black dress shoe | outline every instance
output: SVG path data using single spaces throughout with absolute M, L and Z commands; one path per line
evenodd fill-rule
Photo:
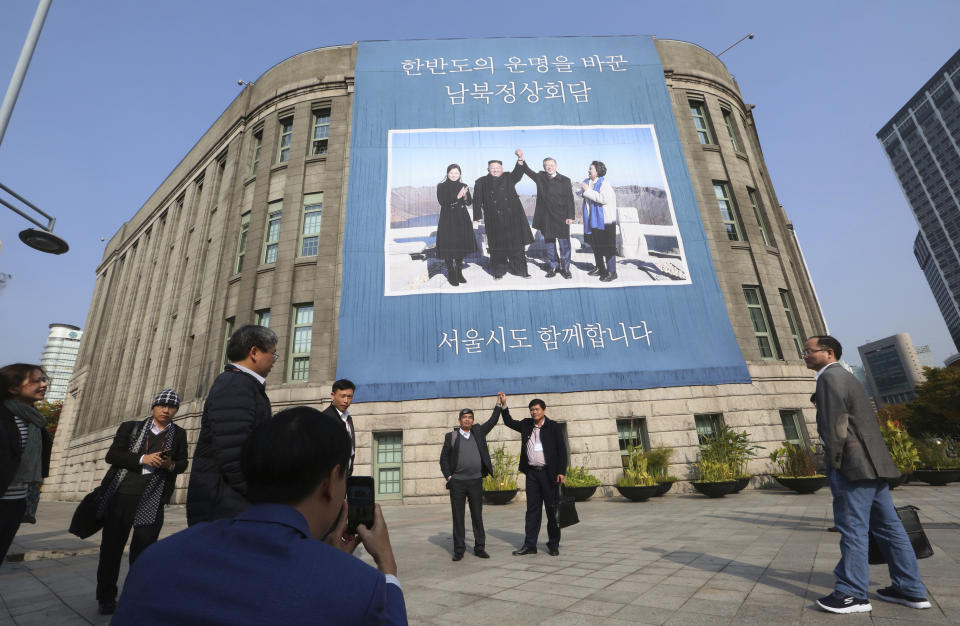
M 557 271 L 555 270 L 550 270 L 545 274 L 545 278 L 551 278 L 557 275 Z
M 571 279 L 572 277 L 572 273 L 568 270 L 561 270 L 560 272 L 561 276 L 565 279 Z
M 558 556 L 559 554 L 559 550 L 557 549 L 550 549 L 549 551 L 549 555 L 554 556 Z
M 482 548 L 475 548 L 474 551 L 475 556 L 479 558 L 483 558 L 485 559 L 490 558 L 490 555 Z
M 116 601 L 114 600 L 99 602 L 98 612 L 102 615 L 111 615 L 115 613 L 116 607 Z
M 519 549 L 512 552 L 513 555 L 522 556 L 520 555 L 537 554 L 537 548 L 533 547 L 524 546 Z
M 602 272 L 599 268 L 595 267 L 587 273 L 588 275 L 592 276 L 596 276 L 601 274 Z
M 604 276 L 602 276 L 599 280 L 602 282 L 610 282 L 617 279 L 617 275 L 615 274 L 608 274 Z
M 454 553 L 453 558 L 452 556 L 452 561 L 459 561 L 463 559 L 463 553 Z

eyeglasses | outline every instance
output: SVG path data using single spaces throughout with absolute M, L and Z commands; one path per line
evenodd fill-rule
M 802 356 L 808 356 L 816 352 L 826 351 L 830 349 L 804 349 L 802 353 Z
M 279 358 L 279 356 L 280 356 L 278 352 L 274 352 L 273 351 L 272 356 L 275 363 Z

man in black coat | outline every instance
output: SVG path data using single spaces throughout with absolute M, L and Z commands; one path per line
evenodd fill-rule
M 542 519 L 542 509 L 546 508 L 548 539 L 547 546 L 550 556 L 559 555 L 560 529 L 557 521 L 558 483 L 565 483 L 565 473 L 568 462 L 567 450 L 560 425 L 546 417 L 544 400 L 534 399 L 529 404 L 530 417 L 519 421 L 512 419 L 507 408 L 505 396 L 502 392 L 497 396 L 502 408 L 501 414 L 505 425 L 521 434 L 521 448 L 519 471 L 526 475 L 526 487 L 527 505 L 525 521 L 525 539 L 522 547 L 512 553 L 516 555 L 537 554 L 537 541 Z
M 475 222 L 484 222 L 490 254 L 491 270 L 496 280 L 504 276 L 508 268 L 514 274 L 529 279 L 524 248 L 534 241 L 531 230 L 515 187 L 523 175 L 523 170 L 519 163 L 507 177 L 503 175 L 502 161 L 492 159 L 488 164 L 488 175 L 475 180 L 473 213 Z
M 271 417 L 271 406 L 265 390 L 265 379 L 277 358 L 277 335 L 269 328 L 246 324 L 234 332 L 227 344 L 227 358 L 231 361 L 213 383 L 204 406 L 187 496 L 187 520 L 189 526 L 200 522 L 232 517 L 248 507 L 245 479 L 240 469 L 240 456 L 243 443 L 255 426 Z
M 485 532 L 482 519 L 482 478 L 493 473 L 486 437 L 499 420 L 501 409 L 499 405 L 494 408 L 490 420 L 480 425 L 474 425 L 474 415 L 471 409 L 462 409 L 459 414 L 459 426 L 445 436 L 440 458 L 441 471 L 447 482 L 446 486 L 449 491 L 452 512 L 454 548 L 453 561 L 461 560 L 465 551 L 465 523 L 464 514 L 465 500 L 469 502 L 474 538 L 474 554 L 481 558 L 490 558 L 485 549 Z
M 129 559 L 131 567 L 143 550 L 157 541 L 164 519 L 163 506 L 169 502 L 174 489 L 176 476 L 186 470 L 188 453 L 186 431 L 171 421 L 180 407 L 180 396 L 172 389 L 163 389 L 153 400 L 150 417 L 145 420 L 128 421 L 120 424 L 105 459 L 111 466 L 101 483 L 103 494 L 97 516 L 104 520 L 98 564 L 96 596 L 101 614 L 112 614 L 116 607 L 117 584 L 124 547 L 132 529 L 133 537 L 130 546 Z
M 355 431 L 353 421 L 348 409 L 352 403 L 356 387 L 354 383 L 347 379 L 341 379 L 333 382 L 331 396 L 331 404 L 321 413 L 334 420 L 345 429 L 350 438 L 351 444 L 351 451 L 348 466 L 348 477 L 353 474 L 355 455 Z
M 522 149 L 517 149 L 518 165 L 522 167 L 525 174 L 534 181 L 537 187 L 537 199 L 535 212 L 533 218 L 533 226 L 540 231 L 544 239 L 549 267 L 546 277 L 551 279 L 558 273 L 566 279 L 572 278 L 569 268 L 571 257 L 570 227 L 575 217 L 574 195 L 571 180 L 557 171 L 557 161 L 549 156 L 543 160 L 544 171 L 534 172 L 525 162 Z M 559 244 L 559 259 L 556 251 Z

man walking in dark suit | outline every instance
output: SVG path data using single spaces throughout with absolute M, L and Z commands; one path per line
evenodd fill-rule
M 892 585 L 876 592 L 881 599 L 919 609 L 931 607 L 920 577 L 916 556 L 893 504 L 886 479 L 900 475 L 885 445 L 864 387 L 856 377 L 837 364 L 843 349 L 835 338 L 825 335 L 812 337 L 806 341 L 803 356 L 808 369 L 816 371 L 817 428 L 824 447 L 833 501 L 834 523 L 841 536 L 841 558 L 834 571 L 836 579 L 833 593 L 818 600 L 817 605 L 834 614 L 872 611 L 867 595 L 869 581 L 868 536 L 872 532 L 888 563 Z
M 277 359 L 277 335 L 269 328 L 253 325 L 245 325 L 235 331 L 228 342 L 226 354 L 230 362 L 213 383 L 204 406 L 188 489 L 186 510 L 188 526 L 200 522 L 232 517 L 250 506 L 246 496 L 246 482 L 240 467 L 240 453 L 247 436 L 260 423 L 271 418 L 271 406 L 265 390 L 265 379 Z
M 486 437 L 499 420 L 501 409 L 498 403 L 489 420 L 481 425 L 474 425 L 474 415 L 471 409 L 463 408 L 459 414 L 459 426 L 445 436 L 440 458 L 441 470 L 447 481 L 446 486 L 449 491 L 452 512 L 454 549 L 453 561 L 461 560 L 465 551 L 465 523 L 464 514 L 465 500 L 469 502 L 474 538 L 474 554 L 481 558 L 490 558 L 485 549 L 485 534 L 482 517 L 482 478 L 493 473 Z
M 185 471 L 188 463 L 186 430 L 171 422 L 182 401 L 174 389 L 164 389 L 157 394 L 152 403 L 151 416 L 144 420 L 128 421 L 120 424 L 105 459 L 111 466 L 102 482 L 103 493 L 98 510 L 98 517 L 104 520 L 98 563 L 96 596 L 101 614 L 113 614 L 116 607 L 117 585 L 124 547 L 132 529 L 133 537 L 130 546 L 129 559 L 131 567 L 145 548 L 156 542 L 164 522 L 164 505 L 169 503 L 175 484 L 176 475 Z
M 537 187 L 537 201 L 532 225 L 540 231 L 546 246 L 547 261 L 549 266 L 546 278 L 552 278 L 558 273 L 566 279 L 573 278 L 569 270 L 571 257 L 570 224 L 574 222 L 575 214 L 574 197 L 571 179 L 557 172 L 557 161 L 549 156 L 543 160 L 544 171 L 534 172 L 525 162 L 522 149 L 517 149 L 518 162 L 526 175 L 534 181 Z M 559 259 L 556 251 L 559 244 Z
M 564 483 L 568 457 L 562 431 L 559 425 L 547 417 L 545 412 L 546 406 L 542 399 L 534 399 L 529 404 L 530 417 L 517 421 L 510 416 L 505 395 L 502 391 L 498 397 L 504 424 L 510 428 L 521 433 L 521 448 L 519 471 L 526 475 L 526 488 L 527 506 L 525 520 L 525 537 L 523 546 L 515 551 L 514 555 L 537 554 L 537 541 L 542 519 L 542 509 L 546 509 L 548 539 L 547 546 L 550 556 L 559 555 L 560 529 L 557 520 L 558 484 Z
M 353 474 L 355 455 L 355 431 L 353 421 L 348 411 L 353 399 L 356 387 L 354 383 L 347 379 L 339 379 L 332 384 L 331 403 L 321 414 L 333 419 L 344 428 L 350 438 L 351 444 L 351 451 L 347 473 L 348 477 Z

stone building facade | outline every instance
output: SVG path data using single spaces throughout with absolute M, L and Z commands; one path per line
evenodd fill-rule
M 243 90 L 143 206 L 111 239 L 99 266 L 83 342 L 62 415 L 44 497 L 77 500 L 100 480 L 106 468 L 104 456 L 119 422 L 147 415 L 151 396 L 162 387 L 174 386 L 185 398 L 177 418 L 195 443 L 206 391 L 224 363 L 225 338 L 240 324 L 262 322 L 278 332 L 280 358 L 267 381 L 274 410 L 299 404 L 325 406 L 336 370 L 338 313 L 341 285 L 343 222 L 349 166 L 356 45 L 310 50 L 281 62 Z M 815 385 L 799 354 L 804 336 L 824 332 L 823 318 L 790 221 L 778 201 L 764 162 L 750 105 L 744 103 L 734 80 L 719 59 L 693 43 L 655 40 L 716 271 L 731 322 L 753 382 L 747 384 L 542 394 L 535 389 L 509 400 L 517 416 L 524 416 L 529 398 L 543 396 L 551 417 L 565 423 L 573 465 L 585 465 L 611 486 L 620 473 L 623 432 L 636 432 L 648 444 L 674 446 L 672 474 L 687 478 L 699 436 L 720 423 L 748 431 L 754 441 L 769 447 L 816 432 L 809 398 Z M 392 493 L 377 494 L 416 502 L 447 498 L 438 464 L 442 439 L 462 406 L 472 406 L 483 420 L 494 398 L 449 398 L 396 402 L 362 402 L 362 379 L 353 410 L 357 432 L 356 473 L 373 473 Z M 516 434 L 499 424 L 488 439 L 515 453 L 520 449 Z M 174 501 L 185 500 L 186 476 L 180 476 Z M 749 469 L 766 471 L 763 454 Z

